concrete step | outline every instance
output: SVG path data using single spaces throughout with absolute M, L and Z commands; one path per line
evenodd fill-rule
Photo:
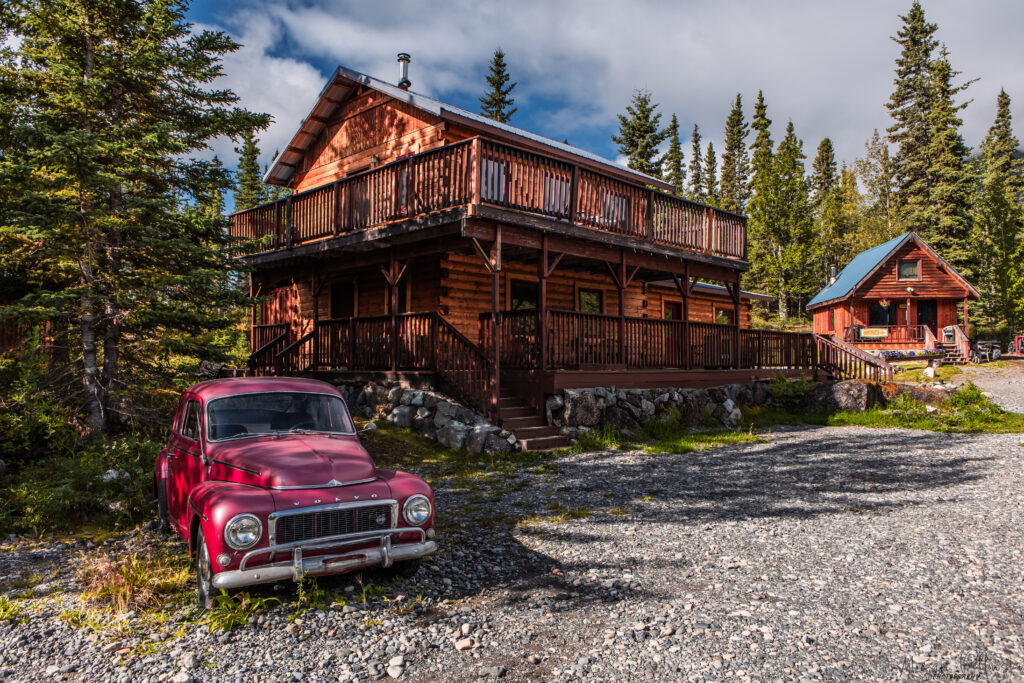
M 570 443 L 567 437 L 559 435 L 544 437 L 537 437 L 526 439 L 521 439 L 522 446 L 525 450 L 536 451 L 542 451 L 568 447 Z

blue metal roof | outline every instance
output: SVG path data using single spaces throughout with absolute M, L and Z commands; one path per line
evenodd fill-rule
M 855 289 L 867 275 L 883 262 L 899 247 L 912 236 L 912 232 L 907 232 L 882 244 L 857 254 L 845 268 L 840 272 L 835 281 L 817 293 L 807 305 L 807 308 L 826 302 L 843 298 Z

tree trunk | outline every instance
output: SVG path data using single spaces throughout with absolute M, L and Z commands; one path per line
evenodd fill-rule
M 118 375 L 119 347 L 121 332 L 120 322 L 122 312 L 117 301 L 115 292 L 108 292 L 104 307 L 104 317 L 103 368 L 101 381 L 103 386 L 104 412 L 109 417 L 113 412 L 109 403 Z M 109 272 L 116 276 L 120 272 L 122 263 L 122 236 L 119 228 L 112 228 L 108 234 L 105 243 L 107 262 Z M 120 190 L 115 190 L 110 201 L 111 212 L 116 218 L 124 206 Z
M 97 361 L 96 336 L 96 318 L 93 312 L 94 301 L 88 297 L 82 297 L 80 301 L 81 313 L 79 323 L 82 339 L 83 365 L 83 387 L 85 395 L 85 405 L 87 421 L 91 429 L 95 432 L 102 433 L 106 431 L 106 422 L 104 410 L 104 393 Z

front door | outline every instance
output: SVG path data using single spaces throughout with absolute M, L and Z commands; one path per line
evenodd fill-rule
M 666 362 L 671 367 L 680 367 L 684 365 L 682 361 L 685 353 L 682 331 L 680 325 L 669 325 L 666 334 Z M 663 316 L 665 320 L 682 321 L 682 302 L 665 301 Z
M 917 325 L 926 325 L 931 331 L 933 335 L 937 335 L 937 304 L 936 300 L 919 300 L 917 303 Z

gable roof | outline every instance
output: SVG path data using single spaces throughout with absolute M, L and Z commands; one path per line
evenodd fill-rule
M 900 248 L 909 241 L 913 241 L 935 258 L 942 268 L 963 284 L 973 298 L 980 298 L 980 293 L 947 262 L 915 233 L 911 231 L 890 240 L 882 244 L 857 254 L 839 274 L 835 281 L 817 293 L 806 306 L 807 311 L 827 303 L 847 298 L 866 280 L 873 274 Z
M 264 177 L 265 182 L 280 185 L 289 184 L 306 151 L 353 90 L 362 85 L 439 117 L 465 126 L 497 139 L 520 138 L 543 148 L 557 156 L 574 158 L 602 166 L 605 172 L 637 182 L 668 189 L 673 187 L 664 181 L 621 166 L 592 153 L 507 124 L 497 122 L 472 112 L 413 91 L 404 89 L 340 65 L 321 92 L 309 115 L 303 120 L 290 142 L 273 162 Z

